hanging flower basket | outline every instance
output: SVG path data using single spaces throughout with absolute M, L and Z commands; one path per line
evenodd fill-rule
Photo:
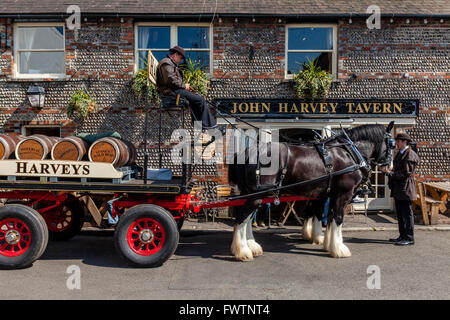
M 94 113 L 97 108 L 97 105 L 95 101 L 86 91 L 82 89 L 74 93 L 72 96 L 67 109 L 67 116 L 72 117 L 76 113 L 83 119 L 88 118 L 90 113 Z

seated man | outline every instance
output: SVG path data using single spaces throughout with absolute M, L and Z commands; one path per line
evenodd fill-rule
M 175 46 L 169 50 L 170 54 L 159 62 L 157 70 L 157 88 L 160 95 L 170 96 L 180 94 L 180 97 L 184 98 L 189 101 L 193 117 L 195 121 L 201 121 L 203 130 L 214 128 L 217 128 L 216 122 L 209 109 L 206 101 L 203 97 L 193 92 L 193 90 L 188 83 L 184 83 L 182 73 L 178 66 L 185 57 L 185 50 L 179 46 Z

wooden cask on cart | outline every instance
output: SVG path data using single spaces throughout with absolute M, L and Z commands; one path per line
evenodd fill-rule
M 47 158 L 52 149 L 53 145 L 57 143 L 61 138 L 55 137 L 51 137 L 43 135 L 36 134 L 31 136 L 26 137 L 18 143 L 15 152 L 16 158 L 22 160 L 43 160 Z
M 121 167 L 134 164 L 136 160 L 136 150 L 133 144 L 127 141 L 126 141 L 111 137 L 106 137 L 98 140 L 93 143 L 89 149 L 88 155 L 90 161 L 99 162 L 104 162 L 111 163 L 115 167 Z
M 14 153 L 18 143 L 23 139 L 25 138 L 25 137 L 19 134 L 11 133 L 6 133 L 4 134 L 0 134 L 0 160 L 10 159 L 8 158 L 14 157 Z
M 74 136 L 68 136 L 58 141 L 53 147 L 51 151 L 51 158 L 54 160 L 81 161 L 86 154 L 89 148 L 89 144 L 84 140 L 78 137 Z

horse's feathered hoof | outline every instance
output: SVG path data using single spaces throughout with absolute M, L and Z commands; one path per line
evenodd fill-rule
M 305 222 L 305 223 L 303 227 L 303 231 L 302 235 L 304 240 L 311 241 L 312 239 L 312 218 L 308 218 Z
M 351 253 L 347 246 L 343 244 L 342 244 L 335 248 L 331 248 L 330 253 L 332 257 L 337 258 L 344 258 L 351 257 Z
M 236 260 L 241 261 L 251 261 L 253 260 L 253 256 L 252 252 L 249 247 L 245 247 L 238 250 L 236 251 L 239 251 L 235 253 L 235 256 Z
M 263 250 L 261 246 L 254 240 L 249 240 L 248 239 L 247 244 L 250 249 L 252 253 L 253 257 L 255 257 L 263 255 Z
M 323 245 L 324 241 L 324 236 L 322 235 L 320 235 L 316 237 L 313 237 L 312 242 L 313 244 L 322 245 Z

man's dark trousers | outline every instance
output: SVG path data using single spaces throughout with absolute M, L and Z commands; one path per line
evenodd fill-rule
M 401 200 L 395 199 L 395 204 L 400 236 L 403 240 L 414 241 L 414 215 L 412 209 L 412 200 Z
M 195 121 L 202 121 L 202 128 L 205 129 L 212 128 L 216 126 L 216 122 L 211 113 L 208 107 L 206 100 L 201 96 L 184 89 L 180 89 L 175 91 L 176 94 L 180 94 L 180 97 L 187 99 L 189 102 L 193 117 Z

